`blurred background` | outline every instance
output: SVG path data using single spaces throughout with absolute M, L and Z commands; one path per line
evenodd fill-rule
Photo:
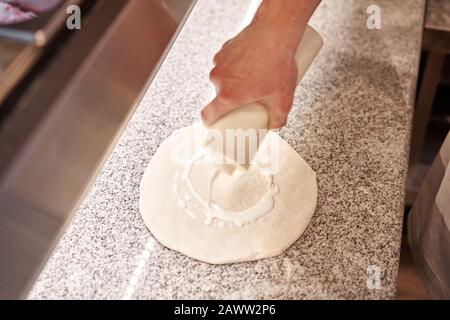
M 410 155 L 410 162 L 407 183 L 405 210 L 405 221 L 399 278 L 399 286 L 398 297 L 402 299 L 417 298 L 428 298 L 427 294 L 412 259 L 408 242 L 406 222 L 411 208 L 425 176 L 439 152 L 450 129 L 450 0 L 429 0 L 426 4 L 426 13 L 423 34 L 419 74 L 417 85 L 415 109 L 413 120 Z

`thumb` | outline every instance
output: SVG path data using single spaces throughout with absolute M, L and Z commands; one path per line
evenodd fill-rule
M 293 99 L 287 100 L 275 98 L 270 98 L 262 101 L 260 103 L 265 106 L 269 116 L 269 129 L 280 129 L 285 126 L 290 108 L 291 108 L 292 100 Z

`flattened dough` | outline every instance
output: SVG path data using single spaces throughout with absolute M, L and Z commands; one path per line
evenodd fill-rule
M 317 186 L 315 173 L 303 159 L 280 137 L 276 133 L 270 132 L 271 138 L 279 140 L 279 169 L 273 177 L 273 182 L 278 191 L 274 196 L 274 205 L 272 210 L 255 221 L 239 226 L 231 222 L 215 221 L 208 225 L 203 214 L 189 208 L 199 208 L 199 204 L 182 186 L 174 182 L 183 165 L 174 160 L 174 151 L 183 143 L 186 136 L 194 136 L 198 134 L 199 126 L 190 126 L 177 131 L 163 142 L 151 160 L 141 182 L 139 207 L 145 224 L 156 239 L 166 247 L 198 260 L 213 264 L 233 263 L 256 260 L 281 254 L 299 238 L 306 228 L 315 210 L 317 198 Z M 246 173 L 235 173 L 232 177 L 220 172 L 211 188 L 211 200 L 228 210 L 242 211 L 254 205 L 271 185 L 258 170 L 251 170 Z M 193 187 L 203 198 L 207 197 L 210 172 L 207 168 L 199 164 L 191 169 L 190 176 Z M 198 146 L 193 148 L 192 154 L 197 152 Z

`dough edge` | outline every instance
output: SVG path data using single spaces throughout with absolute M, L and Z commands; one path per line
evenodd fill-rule
M 168 144 L 171 138 L 173 138 L 185 129 L 191 127 L 187 127 L 176 130 L 167 138 L 162 142 L 150 161 L 141 181 L 140 185 L 139 210 L 143 220 L 147 228 L 151 233 L 155 240 L 165 247 L 176 252 L 201 262 L 216 265 L 241 263 L 254 261 L 274 257 L 283 253 L 293 245 L 297 241 L 298 241 L 307 229 L 317 206 L 318 190 L 317 179 L 315 171 L 309 165 L 286 141 L 280 137 L 279 138 L 301 158 L 307 168 L 308 174 L 311 174 L 314 183 L 310 186 L 315 189 L 311 191 L 315 196 L 311 205 L 311 209 L 304 215 L 308 216 L 308 222 L 299 228 L 291 240 L 284 245 L 272 250 L 250 254 L 236 258 L 223 257 L 219 255 L 214 255 L 210 256 L 192 253 L 188 253 L 174 243 L 173 239 L 162 230 L 155 224 L 153 224 L 147 212 L 147 207 L 146 200 L 144 195 L 145 183 L 150 168 L 153 162 L 159 158 L 155 157 L 158 151 L 164 144 Z M 191 219 L 187 217 L 185 219 Z

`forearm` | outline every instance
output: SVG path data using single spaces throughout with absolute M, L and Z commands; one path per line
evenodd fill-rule
M 269 25 L 271 28 L 264 28 L 271 31 L 270 37 L 277 40 L 278 45 L 283 45 L 285 49 L 295 51 L 302 37 L 307 24 L 310 18 L 319 4 L 321 0 L 263 0 L 254 17 L 252 23 Z

